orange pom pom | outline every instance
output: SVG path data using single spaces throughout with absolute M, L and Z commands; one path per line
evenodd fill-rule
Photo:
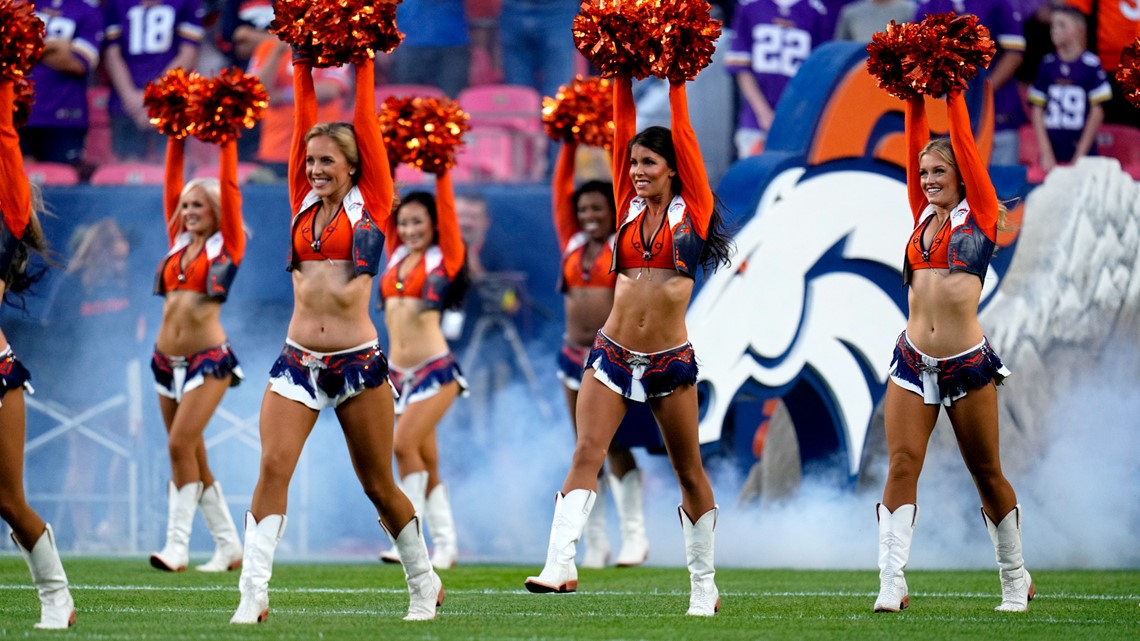
M 987 28 L 979 23 L 976 15 L 958 15 L 951 13 L 928 15 L 921 23 L 889 24 L 886 31 L 875 34 L 867 48 L 869 55 L 867 66 L 869 73 L 876 77 L 880 86 L 892 94 L 904 99 L 920 94 L 940 96 L 953 91 L 964 90 L 981 68 L 987 68 L 996 51 L 996 46 Z
M 1120 84 L 1125 98 L 1133 105 L 1140 109 L 1140 38 L 1123 48 L 1120 64 L 1116 72 L 1116 77 Z
M 221 72 L 210 81 L 201 95 L 199 107 L 200 119 L 192 128 L 192 133 L 203 141 L 221 144 L 239 137 L 242 129 L 252 128 L 263 116 L 268 105 L 268 95 L 263 85 L 257 77 L 246 74 L 235 66 Z
M 16 80 L 28 74 L 42 56 L 44 49 L 45 25 L 35 14 L 33 4 L 24 0 L 0 0 L 0 76 Z
M 584 79 L 579 75 L 570 84 L 562 86 L 555 97 L 544 97 L 542 116 L 545 130 L 548 136 L 557 141 L 565 141 L 611 149 L 615 130 L 612 113 L 612 81 L 601 78 Z
M 661 44 L 652 27 L 657 18 L 650 7 L 653 0 L 599 0 L 595 3 L 583 2 L 581 12 L 575 17 L 572 30 L 575 43 L 579 51 L 606 77 L 620 74 L 642 79 L 650 75 L 652 65 L 660 55 Z
M 711 7 L 706 0 L 661 0 L 657 10 L 659 20 L 652 24 L 659 25 L 660 51 L 657 58 L 651 65 L 651 71 L 655 76 L 675 82 L 682 82 L 694 79 L 699 72 L 711 63 L 717 40 L 721 33 L 721 22 L 710 17 Z
M 377 117 L 384 135 L 390 164 L 393 168 L 400 163 L 406 163 L 424 172 L 439 174 L 455 165 L 455 153 L 463 145 L 462 134 L 470 129 L 468 122 L 470 116 L 459 107 L 458 103 L 449 99 L 392 96 L 385 100 Z
M 21 77 L 15 81 L 14 86 L 15 97 L 13 108 L 13 118 L 14 126 L 18 128 L 26 124 L 29 118 L 35 98 L 34 89 L 34 81 Z
M 177 68 L 168 71 L 161 77 L 148 83 L 144 91 L 144 103 L 151 123 L 160 133 L 182 139 L 198 124 L 201 117 L 199 102 L 208 81 L 196 72 Z
M 274 8 L 275 15 L 269 31 L 296 48 L 317 67 L 331 67 L 349 63 L 360 64 L 373 58 L 376 51 L 390 52 L 398 46 L 405 35 L 397 30 L 395 12 L 399 0 L 276 0 Z

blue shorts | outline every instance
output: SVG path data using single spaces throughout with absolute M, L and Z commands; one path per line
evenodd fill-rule
M 459 385 L 460 395 L 467 396 L 469 387 L 453 354 L 449 352 L 430 359 L 409 369 L 402 369 L 390 364 L 390 379 L 397 397 L 395 405 L 395 414 L 402 414 L 408 405 L 437 395 L 443 386 L 454 381 Z
M 316 411 L 330 407 L 335 408 L 347 400 L 362 393 L 365 389 L 379 387 L 388 382 L 389 369 L 387 361 L 376 340 L 349 349 L 331 353 L 322 353 L 309 350 L 287 339 L 281 354 L 272 366 L 270 373 L 270 390 L 281 396 L 301 403 Z
M 897 340 L 889 372 L 890 378 L 899 386 L 923 397 L 925 404 L 950 406 L 952 402 L 965 396 L 969 390 L 981 388 L 991 382 L 1000 385 L 1011 373 L 992 349 L 986 337 L 974 347 L 958 355 L 940 359 L 926 355 L 912 345 L 904 330 Z
M 30 393 L 35 393 L 30 383 L 31 375 L 24 365 L 17 359 L 9 345 L 0 354 L 0 400 L 10 390 L 18 389 L 22 387 Z
M 587 364 L 587 368 L 593 368 L 595 378 L 617 393 L 630 400 L 644 402 L 650 398 L 667 396 L 680 387 L 687 385 L 696 385 L 698 368 L 691 342 L 665 351 L 647 354 L 630 350 L 616 343 L 599 331 L 596 336 Z
M 238 386 L 244 377 L 239 364 L 232 351 L 229 343 L 225 342 L 220 346 L 201 351 L 188 356 L 173 356 L 164 354 L 155 348 L 150 366 L 155 377 L 155 390 L 159 395 L 181 402 L 185 394 L 201 386 L 205 381 L 206 376 L 222 379 L 232 376 L 230 386 Z
M 585 364 L 590 354 L 591 349 L 584 347 L 579 347 L 564 341 L 557 358 L 558 369 L 557 376 L 568 389 L 576 391 L 580 389 L 581 381 L 584 374 Z

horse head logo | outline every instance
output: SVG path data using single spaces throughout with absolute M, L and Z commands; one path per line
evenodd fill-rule
M 698 292 L 688 313 L 688 325 L 702 367 L 698 386 L 702 398 L 701 444 L 729 440 L 751 465 L 749 442 L 769 400 L 781 398 L 792 415 L 805 468 L 817 464 L 843 469 L 852 480 L 859 470 L 867 430 L 876 404 L 885 392 L 887 369 L 896 337 L 905 325 L 907 301 L 901 278 L 903 250 L 912 225 L 906 195 L 902 103 L 879 89 L 864 68 L 865 50 L 849 43 L 831 43 L 818 50 L 803 66 L 782 97 L 765 153 L 736 164 L 717 190 L 738 216 L 737 253 L 731 266 L 714 274 Z M 971 106 L 981 153 L 987 157 L 992 137 L 992 110 L 987 91 L 977 91 Z M 931 100 L 928 105 L 933 133 L 946 132 L 945 104 Z M 985 283 L 984 300 L 992 294 L 1009 258 L 995 261 Z

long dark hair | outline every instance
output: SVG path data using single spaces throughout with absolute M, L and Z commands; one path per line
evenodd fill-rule
M 26 309 L 24 294 L 35 284 L 44 278 L 49 267 L 57 264 L 44 234 L 41 222 L 41 216 L 51 215 L 47 210 L 39 186 L 30 183 L 31 212 L 29 221 L 22 238 L 15 241 L 12 257 L 7 267 L 7 272 L 0 275 L 5 284 L 3 301 L 19 309 Z M 34 255 L 39 255 L 47 265 L 33 266 L 29 263 Z M 3 235 L 12 233 L 5 229 Z
M 442 304 L 444 310 L 448 310 L 461 308 L 467 292 L 470 287 L 470 278 L 465 255 L 464 263 L 447 288 Z M 432 244 L 438 244 L 439 240 L 438 217 L 438 212 L 434 195 L 426 191 L 413 191 L 401 198 L 394 215 L 398 217 L 399 211 L 405 204 L 414 203 L 422 205 L 428 213 L 433 228 Z
M 735 251 L 734 243 L 725 222 L 722 211 L 724 207 L 723 202 L 714 194 L 714 206 L 710 216 L 705 243 L 699 261 L 706 272 L 711 272 L 722 266 L 728 266 Z M 675 171 L 677 166 L 675 149 L 670 128 L 658 126 L 651 126 L 636 134 L 630 141 L 628 147 L 631 153 L 634 145 L 641 146 L 663 157 L 668 167 Z M 679 173 L 675 173 L 671 180 L 671 188 L 674 194 L 683 196 L 683 186 Z M 624 171 L 629 168 L 619 168 Z

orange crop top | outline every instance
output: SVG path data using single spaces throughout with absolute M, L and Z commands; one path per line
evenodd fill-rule
M 167 259 L 163 268 L 162 278 L 165 291 L 186 290 L 207 294 L 207 284 L 209 268 L 209 263 L 204 246 L 183 270 L 182 261 L 188 246 Z
M 381 278 L 380 287 L 381 296 L 385 299 L 392 297 L 421 298 L 423 294 L 426 278 L 426 274 L 423 256 L 402 279 L 398 275 L 403 261 L 395 266 L 386 270 Z
M 916 226 L 907 245 L 906 258 L 912 270 L 923 269 L 949 269 L 949 249 L 951 233 L 950 217 L 948 216 L 941 227 L 936 232 L 928 248 L 923 249 L 923 238 L 927 229 L 935 217 L 932 215 L 927 217 L 923 223 Z
M 335 261 L 351 261 L 353 246 L 353 228 L 343 207 L 321 231 L 319 238 L 314 237 L 314 220 L 320 208 L 319 202 L 302 214 L 294 228 L 293 237 L 294 258 L 297 262 L 326 260 Z
M 588 267 L 582 263 L 587 245 L 583 245 L 566 256 L 563 261 L 562 274 L 563 288 L 568 289 L 583 287 L 593 287 L 614 288 L 616 284 L 616 273 L 610 271 L 612 260 L 612 247 L 608 242 L 603 249 Z M 668 268 L 673 268 L 671 263 Z
M 642 214 L 631 224 L 626 226 L 619 232 L 617 244 L 617 269 L 645 268 L 675 269 L 673 234 L 668 222 L 668 217 L 663 215 L 658 230 L 652 234 L 652 238 L 646 245 L 643 241 L 646 237 L 642 230 L 646 215 Z

